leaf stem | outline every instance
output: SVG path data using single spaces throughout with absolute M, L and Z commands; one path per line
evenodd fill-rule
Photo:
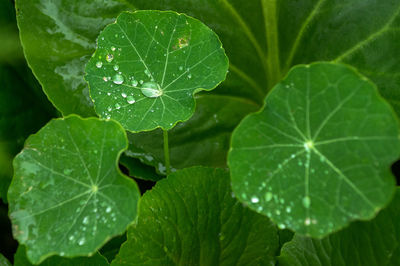
M 268 76 L 268 89 L 270 89 L 279 81 L 281 77 L 279 51 L 278 33 L 277 26 L 277 15 L 276 0 L 262 0 L 262 6 L 265 23 L 265 28 L 266 32 L 268 52 L 267 56 Z
M 169 175 L 170 173 L 170 161 L 169 152 L 168 135 L 168 131 L 163 129 L 164 148 L 164 157 L 166 170 L 166 174 Z

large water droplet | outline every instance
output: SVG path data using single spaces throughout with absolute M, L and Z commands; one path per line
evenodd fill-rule
M 251 202 L 254 203 L 258 203 L 259 201 L 258 197 L 253 196 L 251 199 Z
M 81 246 L 85 243 L 85 238 L 81 238 L 78 242 L 78 245 Z
M 123 92 L 122 94 L 121 92 L 121 96 L 124 98 L 128 97 L 127 96 L 127 94 Z
M 119 66 L 118 65 L 114 65 L 113 68 L 116 72 L 117 71 L 119 70 Z
M 132 86 L 135 87 L 138 85 L 138 81 L 136 80 L 132 80 Z
M 122 84 L 124 81 L 124 79 L 122 75 L 118 74 L 116 74 L 113 78 L 113 82 L 116 84 Z
M 100 61 L 99 60 L 96 64 L 97 69 L 98 68 L 101 68 L 103 63 Z
M 163 93 L 161 89 L 159 87 L 157 83 L 153 82 L 145 82 L 141 87 L 141 92 L 147 97 L 148 97 L 152 98 L 161 96 Z
M 127 101 L 130 105 L 131 104 L 135 103 L 135 100 L 133 96 L 129 96 L 127 97 Z
M 305 208 L 309 208 L 311 204 L 311 200 L 310 197 L 306 196 L 307 197 L 304 197 L 302 201 L 303 205 Z
M 117 49 L 113 46 L 111 46 L 111 50 L 114 51 Z
M 106 61 L 108 62 L 112 62 L 114 58 L 115 57 L 111 54 L 108 54 L 106 57 Z

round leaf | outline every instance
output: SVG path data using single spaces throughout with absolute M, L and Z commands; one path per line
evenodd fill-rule
M 321 237 L 339 229 L 356 219 L 370 219 L 389 201 L 394 190 L 394 180 L 390 172 L 390 164 L 399 157 L 400 146 L 398 122 L 392 109 L 378 94 L 376 87 L 353 70 L 345 66 L 328 63 L 317 63 L 310 65 L 304 65 L 293 68 L 285 79 L 276 86 L 267 97 L 264 109 L 244 119 L 233 133 L 231 148 L 228 158 L 231 174 L 233 189 L 236 195 L 251 208 L 268 216 L 282 228 L 287 227 L 299 233 L 317 237 Z
M 92 254 L 112 236 L 123 233 L 127 227 L 136 218 L 136 208 L 140 193 L 135 183 L 121 174 L 117 166 L 117 160 L 121 152 L 127 148 L 127 140 L 125 132 L 120 125 L 111 121 L 102 121 L 94 118 L 88 119 L 82 119 L 76 116 L 71 116 L 66 118 L 53 120 L 49 123 L 36 134 L 29 137 L 22 152 L 15 158 L 14 163 L 15 174 L 8 193 L 10 216 L 13 226 L 14 237 L 22 244 L 27 245 L 27 256 L 33 263 L 37 263 L 54 254 L 71 257 L 81 255 L 86 256 Z
M 345 229 L 320 240 L 296 235 L 293 240 L 284 245 L 279 258 L 279 265 L 284 266 L 313 266 L 340 265 L 365 266 L 400 265 L 400 229 L 400 195 L 400 188 L 397 188 L 395 197 L 388 207 L 380 212 L 376 218 L 371 221 L 365 222 L 355 222 Z
M 172 128 L 177 122 L 187 120 L 192 116 L 195 106 L 193 94 L 201 90 L 212 90 L 225 78 L 228 66 L 228 61 L 217 35 L 199 21 L 185 15 L 172 12 L 150 11 L 140 11 L 132 13 L 125 12 L 118 16 L 116 23 L 107 26 L 98 38 L 98 43 L 96 51 L 87 65 L 85 78 L 89 83 L 91 96 L 95 104 L 95 110 L 101 117 L 112 118 L 120 122 L 124 128 L 135 132 L 154 129 L 160 127 L 167 130 Z
M 140 215 L 136 224 L 128 230 L 128 240 L 122 246 L 112 265 L 228 265 L 272 265 L 278 246 L 278 237 L 276 228 L 269 219 L 244 207 L 236 200 L 231 191 L 228 172 L 218 169 L 196 167 L 181 170 L 170 175 L 165 179 L 159 181 L 151 191 L 146 192 L 142 198 L 139 211 Z

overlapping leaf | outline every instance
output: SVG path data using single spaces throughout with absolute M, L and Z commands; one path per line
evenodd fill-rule
M 268 96 L 263 110 L 244 119 L 233 134 L 231 150 L 227 159 L 231 170 L 233 190 L 240 200 L 248 204 L 253 209 L 268 216 L 282 228 L 287 227 L 299 233 L 317 237 L 321 237 L 339 229 L 356 219 L 370 219 L 389 201 L 394 189 L 394 180 L 390 172 L 390 164 L 399 157 L 400 146 L 398 121 L 390 106 L 379 96 L 374 85 L 348 67 L 329 63 L 317 63 L 310 65 L 295 67 L 282 82 L 277 85 Z
M 329 236 L 321 240 L 313 239 L 296 235 L 293 240 L 285 245 L 282 250 L 279 259 L 279 265 L 286 266 L 306 266 L 345 265 L 361 266 L 368 265 L 372 266 L 393 265 L 400 265 L 400 250 L 399 246 L 400 238 L 400 189 L 398 188 L 394 199 L 388 207 L 379 213 L 377 217 L 373 220 L 368 222 L 356 222 L 344 230 Z
M 128 230 L 128 239 L 111 265 L 253 265 L 271 265 L 274 261 L 274 255 L 278 246 L 277 230 L 275 226 L 266 218 L 242 206 L 234 197 L 230 189 L 229 175 L 225 170 L 198 167 L 184 169 L 172 174 L 157 183 L 155 187 L 144 195 L 140 207 L 140 215 L 136 224 Z
M 183 123 L 179 124 L 168 132 L 169 136 L 169 146 L 171 162 L 171 167 L 175 170 L 198 165 L 214 167 L 226 167 L 226 161 L 227 153 L 229 148 L 231 132 L 243 117 L 249 113 L 257 110 L 257 103 L 240 98 L 220 95 L 200 95 L 196 97 L 196 111 L 191 119 Z M 159 173 L 165 174 L 163 143 L 162 131 L 158 129 L 154 131 L 128 134 L 130 145 L 126 155 L 138 158 L 146 164 L 154 166 Z
M 115 0 L 77 0 L 73 1 L 57 0 L 41 0 L 37 1 L 23 0 L 16 0 L 18 26 L 20 30 L 20 35 L 26 58 L 35 75 L 42 85 L 44 91 L 57 109 L 61 111 L 64 115 L 74 113 L 84 116 L 94 115 L 93 104 L 89 97 L 89 92 L 87 84 L 83 78 L 85 65 L 89 59 L 95 48 L 95 40 L 101 30 L 106 25 L 114 21 L 116 16 L 122 11 L 128 9 L 127 5 Z
M 127 129 L 135 132 L 154 129 L 158 127 L 165 129 L 170 129 L 179 121 L 184 121 L 191 117 L 194 111 L 195 103 L 193 94 L 201 90 L 211 90 L 225 79 L 228 66 L 228 62 L 218 37 L 212 31 L 199 21 L 182 14 L 171 12 L 149 11 L 140 11 L 132 13 L 125 12 L 118 17 L 116 23 L 107 26 L 98 38 L 98 46 L 95 53 L 87 65 L 85 79 L 89 82 L 91 96 L 95 104 L 96 111 L 101 117 L 112 118 L 118 121 Z
M 10 216 L 13 226 L 14 237 L 22 244 L 27 245 L 27 257 L 34 263 L 38 263 L 50 256 L 56 254 L 69 257 L 92 254 L 111 237 L 124 232 L 127 226 L 132 223 L 136 216 L 136 206 L 140 195 L 136 184 L 121 174 L 117 167 L 117 159 L 119 155 L 127 146 L 127 141 L 125 133 L 121 126 L 114 122 L 95 119 L 82 119 L 76 116 L 71 116 L 66 118 L 54 120 L 49 123 L 36 134 L 29 137 L 22 152 L 14 160 L 15 174 L 8 193 Z

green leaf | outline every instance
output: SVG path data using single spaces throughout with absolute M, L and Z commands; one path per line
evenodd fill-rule
M 125 132 L 120 125 L 112 121 L 104 121 L 93 118 L 87 119 L 82 119 L 76 116 L 71 116 L 66 118 L 53 120 L 49 123 L 36 134 L 29 137 L 22 152 L 14 160 L 15 175 L 8 191 L 10 217 L 12 221 L 14 237 L 22 244 L 26 245 L 28 258 L 34 263 L 38 263 L 50 256 L 56 254 L 67 257 L 82 255 L 86 256 L 92 254 L 109 239 L 113 236 L 123 233 L 136 217 L 136 207 L 140 195 L 136 183 L 122 175 L 117 166 L 117 160 L 120 154 L 127 146 L 127 140 Z
M 108 262 L 111 262 L 115 257 L 117 255 L 122 244 L 127 240 L 126 233 L 123 234 L 123 235 L 115 237 L 105 244 L 99 251 L 100 254 L 106 258 Z
M 11 266 L 11 263 L 6 259 L 8 258 L 5 258 L 3 254 L 0 253 L 0 266 Z
M 195 106 L 194 93 L 203 90 L 211 90 L 225 79 L 228 66 L 228 61 L 217 35 L 199 21 L 185 15 L 172 12 L 148 11 L 139 11 L 132 13 L 125 12 L 118 16 L 116 23 L 111 24 L 99 35 L 97 49 L 87 65 L 85 79 L 89 82 L 91 96 L 95 104 L 96 111 L 101 117 L 112 118 L 118 121 L 128 130 L 135 132 L 152 130 L 158 127 L 167 130 L 172 128 L 177 122 L 187 120 L 192 116 Z
M 40 263 L 39 266 L 105 266 L 109 265 L 106 259 L 97 252 L 93 256 L 89 257 L 65 258 L 57 256 L 53 256 Z M 28 259 L 26 255 L 26 249 L 22 244 L 18 248 L 16 253 L 14 257 L 14 266 L 34 266 Z
M 344 230 L 320 240 L 295 235 L 294 239 L 283 247 L 279 261 L 279 265 L 286 266 L 300 266 L 305 265 L 309 266 L 342 265 L 362 266 L 365 265 L 373 266 L 392 265 L 400 265 L 400 250 L 399 246 L 400 242 L 400 210 L 400 189 L 398 188 L 394 199 L 388 207 L 380 212 L 374 220 L 367 222 L 356 222 L 352 224 Z
M 187 14 L 200 20 L 216 32 L 221 40 L 229 58 L 229 73 L 225 82 L 211 93 L 214 93 L 239 97 L 254 101 L 261 106 L 267 87 L 267 74 L 266 55 L 267 45 L 265 35 L 264 19 L 262 11 L 261 1 L 225 0 L 216 1 L 202 0 L 174 0 L 170 1 L 156 0 L 130 0 L 138 9 L 149 9 L 172 10 Z
M 270 265 L 274 263 L 274 255 L 278 247 L 277 229 L 267 218 L 255 213 L 244 207 L 234 198 L 230 189 L 229 172 L 219 169 L 196 167 L 181 170 L 158 182 L 154 188 L 144 194 L 139 209 L 140 215 L 136 224 L 128 230 L 128 239 L 111 265 Z
M 316 63 L 294 67 L 283 81 L 277 84 L 267 97 L 264 109 L 257 113 L 246 117 L 234 131 L 228 161 L 231 171 L 233 190 L 242 202 L 249 203 L 249 207 L 269 217 L 282 228 L 287 227 L 299 233 L 316 237 L 322 237 L 347 225 L 350 221 L 358 219 L 371 219 L 390 199 L 394 190 L 394 180 L 390 171 L 390 164 L 399 157 L 400 146 L 399 135 L 399 123 L 392 109 L 379 95 L 375 86 L 352 69 L 345 66 L 329 63 Z
M 61 111 L 64 115 L 74 113 L 86 116 L 94 115 L 93 104 L 89 97 L 88 87 L 83 77 L 85 64 L 95 49 L 95 40 L 99 32 L 106 25 L 114 21 L 115 17 L 122 11 L 127 9 L 126 5 L 114 0 L 89 0 L 57 1 L 42 0 L 38 1 L 22 0 L 16 0 L 18 26 L 20 30 L 20 35 L 26 58 L 35 75 L 42 85 L 44 91 L 56 108 Z
M 172 169 L 179 169 L 199 165 L 215 167 L 226 167 L 226 160 L 231 133 L 243 117 L 249 113 L 257 110 L 257 106 L 254 102 L 236 97 L 220 95 L 202 95 L 196 96 L 196 111 L 191 119 L 185 122 L 179 124 L 168 132 L 169 138 L 169 146 Z M 129 150 L 125 153 L 129 156 L 140 158 L 145 163 L 156 167 L 157 172 L 165 175 L 163 143 L 163 136 L 162 130 L 158 129 L 150 132 L 144 132 L 132 134 L 128 134 L 130 145 Z
M 370 78 L 378 87 L 383 97 L 395 107 L 396 112 L 400 115 L 400 51 L 397 46 L 400 41 L 400 1 L 353 0 L 350 5 L 342 1 L 328 1 L 324 0 L 314 1 L 302 0 L 295 3 L 290 0 L 277 1 L 278 8 L 279 48 L 283 75 L 294 65 L 301 63 L 307 63 L 319 60 L 330 60 L 350 64 L 354 66 L 363 74 Z
M 132 157 L 124 155 L 122 155 L 120 159 L 120 164 L 127 168 L 129 172 L 129 176 L 145 180 L 155 181 L 155 182 L 163 178 L 164 176 L 157 174 L 154 168 L 141 162 L 139 159 Z

